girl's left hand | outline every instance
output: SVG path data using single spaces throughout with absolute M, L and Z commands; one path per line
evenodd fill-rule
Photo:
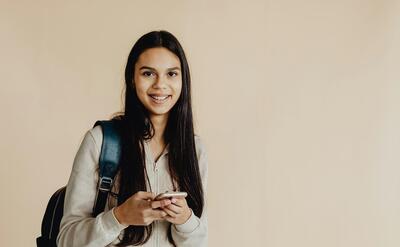
M 171 204 L 170 204 L 166 206 L 160 207 L 160 209 L 164 210 L 168 215 L 163 218 L 171 223 L 179 225 L 185 223 L 190 217 L 192 213 L 192 211 L 188 206 L 185 198 L 171 198 Z

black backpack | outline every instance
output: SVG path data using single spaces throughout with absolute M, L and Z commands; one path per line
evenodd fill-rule
M 110 192 L 114 177 L 116 174 L 118 168 L 121 152 L 121 145 L 120 134 L 118 126 L 118 120 L 104 120 L 102 121 L 98 121 L 94 124 L 93 128 L 98 125 L 101 125 L 103 133 L 103 139 L 99 161 L 99 177 L 98 190 L 93 211 L 93 217 L 95 217 L 99 214 L 104 211 L 105 206 L 108 194 Z M 56 191 L 49 200 L 42 222 L 41 229 L 41 236 L 36 239 L 37 247 L 53 247 L 57 246 L 56 243 L 57 236 L 59 232 L 60 223 L 63 215 L 64 200 L 66 189 L 66 185 Z

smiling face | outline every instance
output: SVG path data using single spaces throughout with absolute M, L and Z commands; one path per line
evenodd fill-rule
M 164 47 L 146 49 L 139 57 L 135 65 L 134 84 L 138 98 L 149 112 L 150 117 L 157 115 L 161 115 L 168 116 L 169 112 L 178 100 L 181 93 L 182 85 L 181 67 L 179 57 Z

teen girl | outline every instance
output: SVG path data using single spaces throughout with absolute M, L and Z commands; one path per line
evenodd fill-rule
M 129 55 L 125 71 L 125 93 L 124 112 L 112 118 L 121 122 L 122 144 L 120 165 L 104 212 L 95 217 L 91 216 L 96 195 L 99 176 L 98 165 L 102 142 L 102 131 L 99 125 L 87 131 L 75 157 L 65 196 L 64 211 L 56 244 L 62 247 L 105 246 L 207 246 L 207 220 L 205 204 L 205 190 L 207 182 L 207 157 L 205 149 L 200 138 L 194 134 L 191 101 L 191 85 L 189 67 L 183 50 L 177 39 L 168 31 L 153 31 L 142 36 L 134 45 Z M 154 200 L 156 195 L 166 191 L 180 191 L 187 192 L 187 197 L 177 197 L 161 200 Z

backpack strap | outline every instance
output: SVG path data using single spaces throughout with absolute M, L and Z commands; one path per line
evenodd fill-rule
M 100 157 L 99 160 L 99 178 L 98 189 L 95 204 L 93 210 L 93 216 L 95 217 L 99 214 L 104 211 L 107 198 L 108 194 L 111 190 L 114 180 L 114 178 L 117 172 L 121 154 L 121 141 L 120 134 L 118 130 L 116 120 L 99 120 L 94 124 L 93 128 L 99 125 L 102 127 L 103 134 L 103 138 Z

